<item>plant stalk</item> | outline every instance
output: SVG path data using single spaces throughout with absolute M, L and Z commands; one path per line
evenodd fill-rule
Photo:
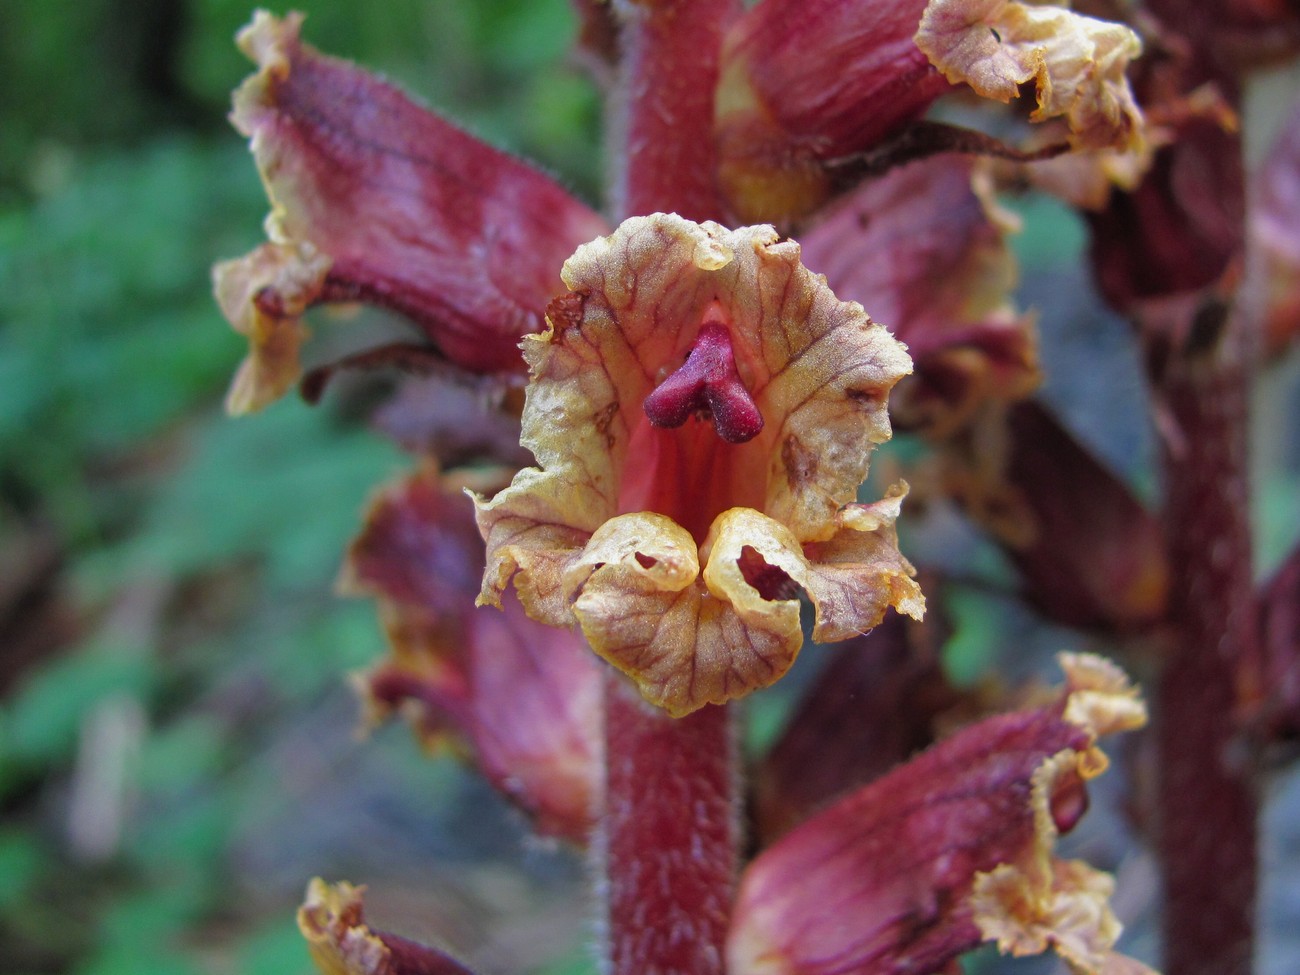
M 1167 545 L 1171 570 L 1170 641 L 1159 684 L 1159 847 L 1165 890 L 1165 975 L 1247 975 L 1251 971 L 1256 901 L 1258 796 L 1252 749 L 1239 728 L 1240 681 L 1254 669 L 1258 639 L 1252 571 L 1247 467 L 1249 372 L 1243 323 L 1238 315 L 1203 307 L 1197 315 L 1222 315 L 1222 335 L 1207 348 L 1172 356 L 1157 389 L 1180 440 L 1165 447 Z
M 627 680 L 611 671 L 604 690 L 605 806 L 596 837 L 606 925 L 604 971 L 611 975 L 723 975 L 724 951 L 738 862 L 737 757 L 728 707 L 707 706 L 679 720 L 645 703 Z M 726 219 L 715 180 L 714 103 L 723 30 L 740 9 L 739 0 L 613 0 L 619 23 L 619 88 L 611 121 L 613 172 L 610 206 L 616 219 L 672 211 L 695 221 Z
M 738 0 L 613 0 L 620 20 L 620 79 L 610 124 L 613 166 L 612 209 L 618 219 L 657 212 L 674 212 L 694 221 L 725 220 L 717 184 L 714 133 L 714 107 L 723 29 L 740 11 Z
M 609 674 L 605 690 L 606 803 L 597 848 L 603 862 L 608 932 L 608 971 L 613 975 L 720 975 L 724 970 L 724 949 L 737 863 L 738 829 L 735 811 L 735 749 L 727 707 L 709 706 L 677 720 L 641 700 L 635 689 L 621 675 Z

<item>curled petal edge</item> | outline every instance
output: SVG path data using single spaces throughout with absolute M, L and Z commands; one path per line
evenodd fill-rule
M 344 882 L 329 884 L 315 877 L 308 886 L 306 897 L 297 914 L 298 926 L 307 943 L 313 961 L 323 975 L 474 975 L 468 969 L 442 951 L 398 936 L 372 930 L 364 921 L 363 888 Z
M 751 508 L 733 508 L 717 516 L 702 546 L 670 518 L 649 511 L 617 516 L 601 524 L 581 548 L 563 529 L 551 528 L 562 543 L 544 551 L 521 545 L 500 545 L 488 570 L 479 603 L 498 605 L 501 592 L 512 580 L 531 616 L 561 627 L 577 622 L 594 651 L 634 680 L 647 699 L 678 717 L 709 703 L 720 704 L 775 682 L 792 666 L 802 643 L 798 593 L 807 593 L 817 613 L 813 639 L 827 642 L 866 632 L 878 624 L 890 606 L 918 620 L 926 607 L 911 564 L 898 553 L 894 524 L 907 488 L 896 484 L 880 502 L 848 505 L 837 518 L 838 530 L 830 541 L 802 546 L 789 527 Z
M 986 939 L 1017 955 L 1053 949 L 1077 972 L 1089 975 L 1136 975 L 1150 969 L 1112 950 L 1121 929 L 1107 902 L 1114 882 L 1085 864 L 1059 860 L 1053 855 L 1057 835 L 1072 828 L 1086 809 L 1086 782 L 1106 767 L 1096 748 L 1097 735 L 1137 726 L 1143 717 L 1133 688 L 1121 671 L 1096 656 L 1064 655 L 1060 661 L 1067 675 L 1065 693 L 1040 707 L 986 719 L 966 728 L 810 818 L 763 853 L 744 874 L 728 943 L 729 970 L 738 975 L 823 975 L 850 970 L 887 970 L 896 958 L 926 971 L 937 970 Z M 925 912 L 916 911 L 915 881 L 899 882 L 904 873 L 927 876 L 932 890 L 946 890 L 947 899 L 929 893 Z M 854 924 L 841 920 L 851 910 Z
M 224 315 L 249 342 L 249 352 L 239 368 L 227 394 L 226 409 L 234 416 L 257 411 L 284 395 L 300 378 L 299 350 L 310 334 L 300 318 L 322 293 L 332 261 L 307 242 L 282 241 L 264 244 L 244 257 L 219 263 L 213 269 L 213 292 Z
M 879 622 L 889 604 L 918 616 L 924 605 L 892 530 L 902 492 L 873 507 L 853 503 L 873 445 L 888 439 L 887 392 L 912 366 L 903 348 L 856 303 L 842 301 L 800 261 L 800 247 L 764 225 L 733 230 L 662 213 L 628 219 L 613 234 L 580 246 L 561 274 L 571 292 L 550 302 L 547 332 L 523 341 L 531 376 L 521 438 L 539 462 L 490 501 L 478 497 L 478 521 L 489 551 L 479 603 L 496 605 L 512 579 L 530 616 L 554 626 L 579 624 L 594 650 L 636 681 L 644 697 L 678 715 L 767 686 L 785 673 L 802 643 L 797 593 L 807 592 L 824 616 L 815 639 L 863 632 Z M 767 423 L 754 437 L 722 444 L 697 415 L 680 426 L 656 424 L 642 404 L 694 350 L 706 328 L 725 332 L 741 382 Z M 689 473 L 706 469 L 695 490 Z
M 1022 3 L 1011 0 L 929 0 L 914 42 L 952 84 L 966 83 L 982 96 L 1008 103 L 1019 94 L 1019 85 L 1032 81 L 1037 88 L 1037 107 L 1030 120 L 1037 122 L 1060 117 L 1067 122 L 1074 148 L 1140 150 L 1145 140 L 1143 119 L 1124 73 L 1128 63 L 1142 52 L 1138 35 L 1123 25 L 1087 17 L 1050 3 Z
M 1052 853 L 1058 830 L 1051 799 L 1074 776 L 1086 781 L 1103 773 L 1109 764 L 1095 742 L 1101 736 L 1140 728 L 1146 724 L 1147 712 L 1139 690 L 1120 667 L 1100 656 L 1084 653 L 1061 653 L 1057 660 L 1067 676 L 1062 718 L 1086 731 L 1093 744 L 1085 750 L 1066 749 L 1048 758 L 1033 775 L 1030 801 L 1035 815 L 1034 844 L 1024 858 L 976 875 L 969 900 L 972 916 L 984 939 L 995 942 L 1002 953 L 1017 956 L 1040 954 L 1051 947 L 1076 975 L 1155 974 L 1147 966 L 1112 950 L 1123 928 L 1108 904 L 1114 889 L 1114 878 L 1082 861 L 1058 860 Z
M 302 13 L 278 17 L 260 10 L 237 36 L 237 45 L 257 67 L 235 93 L 231 122 L 248 140 L 272 208 L 265 224 L 269 245 L 216 269 L 218 297 L 226 317 L 250 339 L 250 353 L 228 401 L 234 413 L 259 409 L 287 391 L 298 378 L 297 350 L 308 333 L 298 320 L 310 304 L 361 301 L 396 311 L 418 328 L 436 355 L 477 374 L 522 371 L 518 340 L 541 327 L 544 304 L 560 285 L 558 266 L 577 244 L 606 229 L 606 222 L 543 173 L 457 129 L 384 80 L 345 61 L 323 55 L 301 41 Z

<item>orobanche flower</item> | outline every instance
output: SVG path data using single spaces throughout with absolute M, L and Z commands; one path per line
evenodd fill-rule
M 479 524 L 489 548 L 481 602 L 496 604 L 512 576 L 524 607 L 535 618 L 558 627 L 577 623 L 596 652 L 634 679 L 647 699 L 678 715 L 770 685 L 790 667 L 802 643 L 799 592 L 805 592 L 816 608 L 815 641 L 841 640 L 876 626 L 889 606 L 919 618 L 925 605 L 911 567 L 897 549 L 894 521 L 907 488 L 901 484 L 872 505 L 855 502 L 873 446 L 890 438 L 886 395 L 912 367 L 904 348 L 857 303 L 838 300 L 824 280 L 800 264 L 800 247 L 767 226 L 727 228 L 663 213 L 628 219 L 612 234 L 581 246 L 561 271 L 569 292 L 550 303 L 546 332 L 523 341 L 531 376 L 523 419 L 523 440 L 538 460 L 492 500 L 479 499 Z

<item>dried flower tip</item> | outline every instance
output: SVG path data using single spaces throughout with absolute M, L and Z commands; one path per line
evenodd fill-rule
M 1055 859 L 1057 835 L 1074 827 L 1087 807 L 1086 781 L 1098 772 L 1096 735 L 1129 726 L 1136 695 L 1121 671 L 1096 657 L 1069 654 L 1061 659 L 1068 678 L 1064 698 L 1038 708 L 989 718 L 969 726 L 808 819 L 763 852 L 743 874 L 728 940 L 728 971 L 734 975 L 841 975 L 845 972 L 939 972 L 982 940 L 995 940 L 1003 951 L 1020 955 L 1053 949 L 1080 975 L 1136 975 L 1150 970 L 1112 950 L 1121 928 L 1107 902 L 1114 882 L 1085 864 Z M 1096 717 L 1129 711 L 1130 718 Z M 1095 706 L 1104 697 L 1111 706 Z
M 373 930 L 365 924 L 362 894 L 365 889 L 345 882 L 330 885 L 318 877 L 309 883 L 306 899 L 297 914 L 298 926 L 307 942 L 311 956 L 322 975 L 473 975 L 468 969 L 440 950 L 394 935 Z
M 310 306 L 331 301 L 362 301 L 392 309 L 409 319 L 437 351 L 456 366 L 474 372 L 520 371 L 519 338 L 540 328 L 546 300 L 559 286 L 557 268 L 574 246 L 605 228 L 602 219 L 537 170 L 475 139 L 425 109 L 393 85 L 346 62 L 320 54 L 301 40 L 302 14 L 278 18 L 261 10 L 238 36 L 239 47 L 259 68 L 236 92 L 231 122 L 249 141 L 273 207 L 265 225 L 271 243 L 216 269 L 216 290 L 223 313 L 249 340 L 249 354 L 230 393 L 229 406 L 234 413 L 260 409 L 292 388 L 300 373 L 298 352 L 308 333 L 300 319 Z
M 929 0 L 914 41 L 952 84 L 967 83 L 982 96 L 1008 103 L 1018 95 L 1020 84 L 1032 81 L 1037 89 L 1037 108 L 1030 119 L 1036 122 L 1064 116 L 1075 147 L 1086 149 L 1111 148 L 1136 151 L 1145 143 L 1144 122 L 1124 73 L 1129 61 L 1141 54 L 1141 41 L 1127 26 L 1083 16 L 1052 3 L 1022 3 L 1011 0 Z

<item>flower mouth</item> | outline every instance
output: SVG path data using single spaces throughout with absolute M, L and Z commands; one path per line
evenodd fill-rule
M 803 588 L 783 569 L 777 565 L 770 564 L 757 549 L 750 545 L 744 545 L 736 562 L 737 566 L 746 583 L 763 599 L 769 601 L 789 600 L 798 598 Z

